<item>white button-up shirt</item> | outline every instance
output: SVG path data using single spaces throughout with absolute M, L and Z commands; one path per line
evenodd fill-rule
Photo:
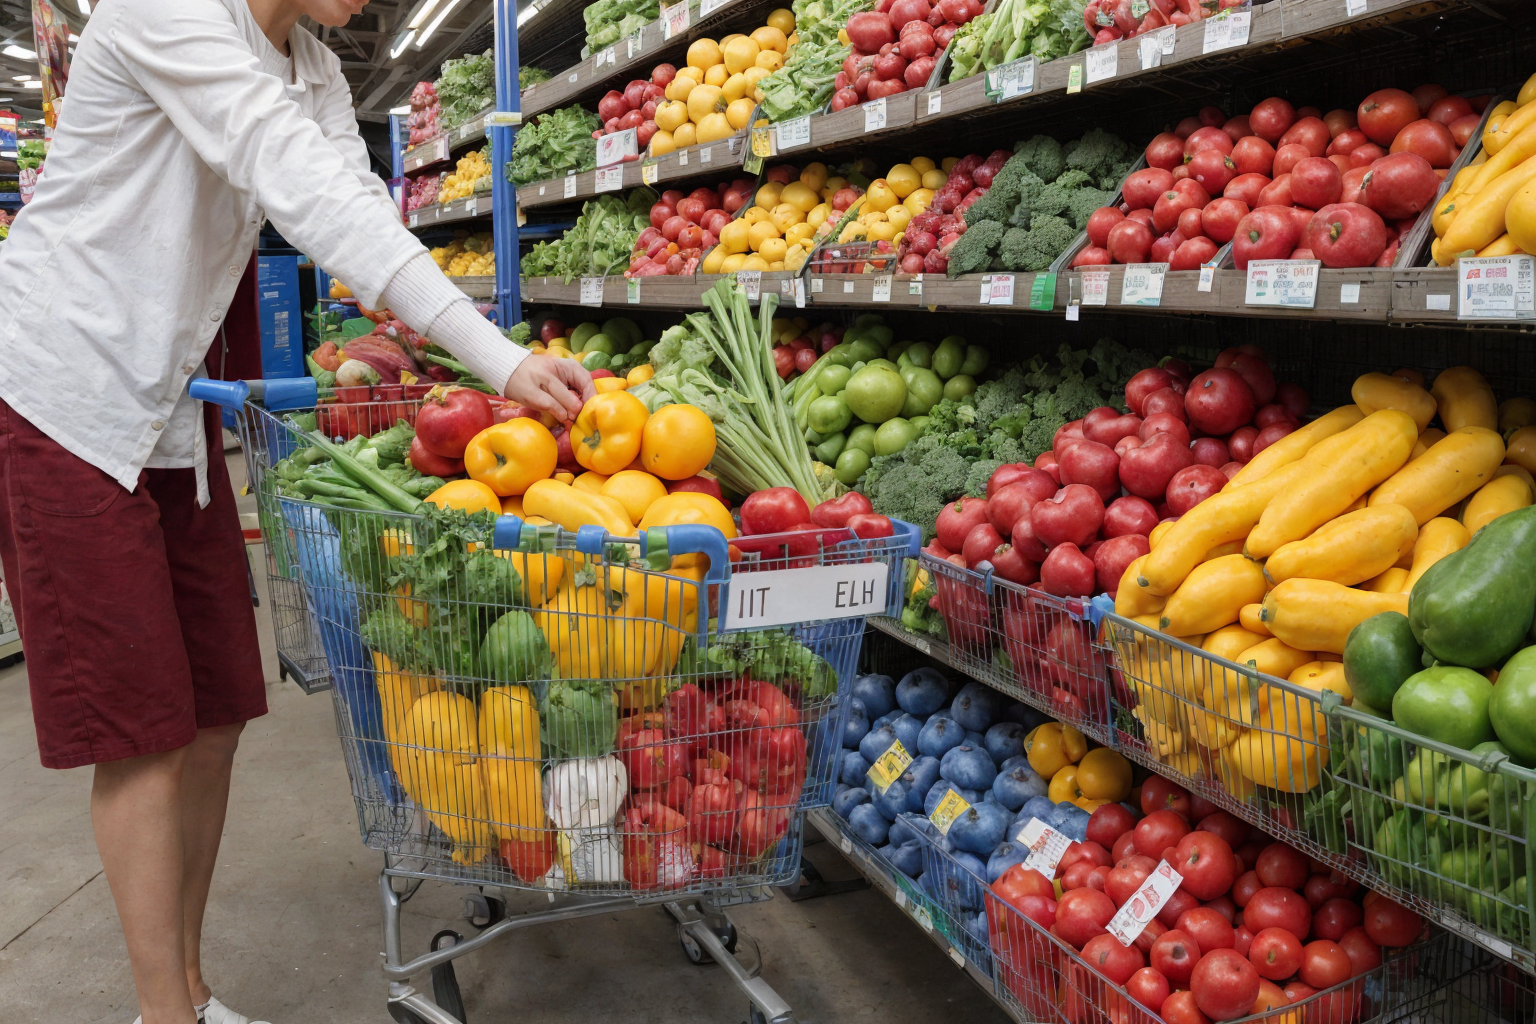
M 62 116 L 33 201 L 21 211 L 0 251 L 0 398 L 49 436 L 132 491 L 145 465 L 192 465 L 203 467 L 203 431 L 186 385 L 216 338 L 264 218 L 373 308 L 398 269 L 425 250 L 404 226 L 384 184 L 371 172 L 337 57 L 303 29 L 290 32 L 291 63 L 262 33 L 243 0 L 102 0 L 77 46 Z

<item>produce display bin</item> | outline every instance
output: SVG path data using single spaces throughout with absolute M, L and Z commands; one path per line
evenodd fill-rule
M 1324 861 L 1342 862 L 1350 848 L 1342 812 L 1345 794 L 1328 772 L 1333 755 L 1321 693 L 1208 653 L 1186 642 L 1152 630 L 1110 611 L 1104 615 L 1102 642 L 1113 662 L 1110 696 L 1113 708 L 1114 745 L 1120 752 Z
M 1035 587 L 1022 587 L 994 575 L 970 570 L 924 552 L 919 557 L 919 567 L 932 575 L 938 606 L 946 625 L 951 659 L 959 669 L 983 674 L 978 677 L 1044 711 L 1104 745 L 1110 745 L 1112 718 L 1107 684 L 1112 655 L 1094 641 L 1094 620 L 1099 614 L 1088 601 L 1056 597 Z
M 1536 771 L 1517 766 L 1502 752 L 1473 753 L 1419 736 L 1361 710 L 1340 704 L 1330 695 L 1326 702 L 1330 737 L 1336 756 L 1328 772 L 1349 806 L 1352 824 L 1350 846 L 1375 869 L 1371 886 L 1529 970 L 1536 968 L 1533 939 L 1536 910 L 1528 887 L 1536 872 Z

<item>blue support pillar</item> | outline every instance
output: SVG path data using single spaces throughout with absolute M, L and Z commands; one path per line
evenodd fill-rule
M 496 266 L 496 300 L 500 326 L 505 330 L 523 319 L 519 282 L 519 239 L 517 223 L 515 188 L 506 178 L 505 168 L 512 155 L 515 125 L 488 125 L 492 143 L 494 238 Z M 501 113 L 520 113 L 517 0 L 493 0 L 494 6 L 496 92 L 496 112 Z

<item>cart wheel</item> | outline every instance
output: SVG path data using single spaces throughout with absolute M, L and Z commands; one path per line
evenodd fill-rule
M 692 936 L 679 924 L 678 933 L 680 942 L 686 955 L 692 963 L 702 965 L 714 962 L 695 941 Z
M 754 1004 L 749 1004 L 749 1016 L 746 1024 L 767 1024 L 767 1019 L 764 1013 Z
M 403 1005 L 396 1003 L 389 1003 L 387 1008 L 392 1019 L 398 1024 L 427 1024 L 418 1015 Z
M 435 1002 L 445 1011 L 464 1024 L 468 1024 L 461 994 L 452 961 L 432 967 L 431 972 Z M 433 951 L 453 947 L 462 941 L 462 936 L 451 930 L 445 930 L 435 935 L 430 946 Z
M 477 892 L 464 897 L 465 904 L 463 916 L 468 923 L 479 930 L 483 930 L 500 921 L 506 917 L 506 903 L 501 898 Z
M 734 924 L 727 920 L 724 928 L 718 928 L 714 929 L 716 934 L 728 952 L 735 953 L 737 944 L 737 932 Z

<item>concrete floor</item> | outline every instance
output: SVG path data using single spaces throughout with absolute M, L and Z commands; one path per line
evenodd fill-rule
M 292 682 L 279 682 L 266 601 L 257 616 L 264 638 L 270 714 L 249 724 L 238 758 L 229 819 L 207 915 L 204 960 L 208 980 L 224 1002 L 276 1024 L 386 1024 L 377 881 L 382 858 L 361 845 L 328 695 L 305 696 Z M 0 671 L 0 891 L 0 1022 L 7 1024 L 130 1024 L 138 1010 L 112 901 L 92 840 L 88 811 L 90 768 L 53 772 L 38 765 L 24 663 Z M 514 933 L 458 961 L 457 974 L 471 1022 L 514 1019 L 531 1024 L 583 1021 L 733 1024 L 746 1018 L 746 1001 L 720 968 L 689 963 L 663 910 L 651 908 Z M 764 977 L 790 1002 L 802 1024 L 854 1021 L 1003 1023 L 1008 1018 L 902 913 L 872 889 L 794 903 L 783 897 L 732 911 L 740 928 L 761 944 Z M 472 931 L 461 918 L 460 889 L 428 882 L 405 907 L 406 953 L 423 953 L 431 936 L 443 928 Z M 855 874 L 828 843 L 811 851 L 829 878 Z M 245 478 L 236 454 L 231 460 L 231 478 Z M 517 900 L 537 907 L 536 895 Z

